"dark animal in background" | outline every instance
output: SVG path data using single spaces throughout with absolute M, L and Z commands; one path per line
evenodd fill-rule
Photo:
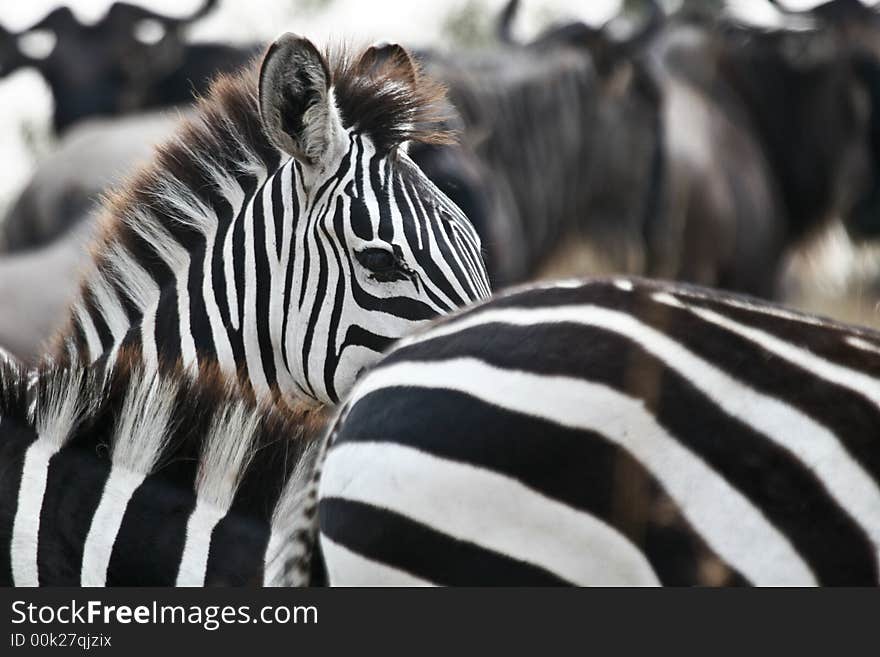
M 498 28 L 507 42 L 481 52 L 420 53 L 427 71 L 448 85 L 450 100 L 461 119 L 461 147 L 476 164 L 476 175 L 470 178 L 469 198 L 478 198 L 488 213 L 473 220 L 482 233 L 488 266 L 496 286 L 519 282 L 544 274 L 571 242 L 587 235 L 609 252 L 628 242 L 618 237 L 640 230 L 649 196 L 648 189 L 656 143 L 657 99 L 650 94 L 652 84 L 641 67 L 625 61 L 599 70 L 587 50 L 578 40 L 578 31 L 553 30 L 529 44 L 515 44 Z M 454 167 L 446 166 L 434 179 L 440 187 Z M 433 170 L 427 158 L 414 151 L 413 156 L 425 170 Z M 614 259 L 629 260 L 626 254 L 615 254 Z M 450 197 L 460 202 L 453 189 Z
M 99 204 L 100 195 L 120 183 L 142 163 L 146 163 L 159 143 L 170 136 L 181 120 L 180 112 L 136 114 L 123 117 L 87 120 L 75 125 L 60 138 L 54 151 L 39 162 L 29 182 L 9 210 L 0 227 L 0 252 L 14 253 L 44 247 L 90 215 Z
M 641 63 L 659 99 L 658 125 L 660 152 L 655 154 L 653 204 L 640 231 L 630 238 L 644 241 L 644 265 L 640 273 L 722 287 L 768 297 L 776 297 L 779 272 L 785 253 L 825 226 L 832 217 L 849 212 L 869 181 L 870 168 L 866 143 L 867 95 L 858 59 L 845 42 L 821 30 L 805 33 L 783 30 L 768 33 L 704 15 L 676 15 L 660 20 L 653 2 L 648 22 L 652 27 L 623 55 L 603 44 L 592 27 L 561 26 L 554 32 L 580 42 L 605 69 L 626 58 Z M 633 188 L 617 187 L 609 195 L 633 194 Z
M 563 45 L 580 50 L 598 72 L 597 106 L 606 108 L 606 114 L 584 115 L 578 128 L 567 133 L 571 141 L 593 135 L 580 163 L 595 193 L 581 209 L 580 231 L 568 233 L 562 244 L 594 243 L 593 251 L 607 253 L 602 234 L 616 228 L 621 242 L 639 246 L 620 253 L 637 253 L 638 257 L 613 257 L 610 269 L 712 285 L 769 297 L 777 296 L 777 279 L 784 256 L 837 215 L 849 213 L 866 188 L 871 170 L 866 142 L 868 102 L 861 60 L 846 42 L 823 30 L 800 33 L 785 29 L 767 33 L 703 13 L 666 16 L 651 2 L 642 28 L 621 43 L 609 29 L 574 23 L 554 27 L 531 43 L 519 46 L 533 55 Z M 547 250 L 547 245 L 532 239 L 538 258 L 546 258 L 553 276 L 593 273 L 596 264 Z M 515 2 L 505 10 L 498 34 L 509 43 Z M 624 93 L 607 94 L 615 79 L 631 80 Z M 545 220 L 539 211 L 526 216 L 540 226 Z M 544 175 L 548 189 L 565 189 Z M 536 118 L 532 125 L 552 132 Z M 633 200 L 643 199 L 639 211 Z
M 30 28 L 15 34 L 0 27 L 0 78 L 24 67 L 34 67 L 48 82 L 55 101 L 53 125 L 56 132 L 66 132 L 77 123 L 90 118 L 109 117 L 190 104 L 219 73 L 235 71 L 261 51 L 262 45 L 239 47 L 218 43 L 186 43 L 185 30 L 216 7 L 218 0 L 207 0 L 189 16 L 174 19 L 137 6 L 116 1 L 98 22 L 88 25 L 80 23 L 69 8 L 59 7 Z M 136 156 L 156 143 L 152 130 L 160 119 L 145 117 L 114 128 L 110 123 L 94 124 L 75 137 L 61 144 L 62 161 L 47 161 L 16 202 L 0 226 L 0 253 L 42 247 L 88 214 L 82 210 L 93 206 L 106 187 L 134 164 Z M 56 44 L 45 59 L 34 59 L 21 51 L 19 42 L 26 36 L 45 31 L 52 33 Z M 161 37 L 156 41 L 144 41 L 142 33 L 145 26 L 153 26 Z M 124 140 L 137 139 L 137 122 L 142 121 L 145 131 L 142 144 Z M 54 165 L 75 167 L 46 171 Z
M 449 86 L 452 112 L 463 137 L 459 145 L 411 145 L 411 156 L 466 213 L 483 237 L 487 261 L 495 286 L 541 277 L 592 273 L 597 263 L 582 256 L 583 247 L 604 259 L 599 268 L 680 279 L 773 297 L 782 254 L 821 227 L 829 216 L 850 211 L 866 180 L 864 125 L 858 106 L 864 82 L 863 62 L 829 35 L 776 33 L 729 27 L 702 17 L 691 21 L 666 17 L 652 1 L 644 24 L 625 39 L 611 38 L 608 30 L 575 23 L 553 27 L 528 44 L 515 43 L 510 28 L 518 3 L 509 3 L 498 26 L 501 46 L 482 53 L 421 53 L 426 69 Z M 823 39 L 828 43 L 820 53 L 807 52 Z
M 667 244 L 658 251 L 677 252 L 678 268 L 663 267 L 650 273 L 772 297 L 776 295 L 776 285 L 785 252 L 804 243 L 836 217 L 848 215 L 870 181 L 870 160 L 867 140 L 869 99 L 854 56 L 846 44 L 825 31 L 797 32 L 785 30 L 766 32 L 733 26 L 684 22 L 667 28 L 656 51 L 671 100 L 683 89 L 694 97 L 690 107 L 701 105 L 716 124 L 700 136 L 697 122 L 680 125 L 676 135 L 668 135 L 667 148 L 674 153 L 677 142 L 704 139 L 698 146 L 706 160 L 693 171 L 693 180 L 676 179 L 674 157 L 670 163 L 672 189 L 686 189 L 683 202 L 673 197 L 653 228 L 655 244 Z M 666 115 L 667 131 L 682 117 L 670 110 Z M 668 45 L 680 36 L 685 54 Z
M 47 344 L 53 333 L 62 327 L 67 309 L 75 296 L 82 266 L 88 262 L 88 249 L 95 232 L 95 222 L 86 219 L 65 235 L 38 249 L 8 255 L 0 259 L 0 349 L 6 350 L 27 365 L 35 364 L 47 349 Z
M 865 83 L 870 99 L 870 118 L 869 141 L 873 171 L 872 183 L 867 191 L 858 201 L 849 216 L 845 218 L 844 224 L 854 238 L 870 239 L 880 237 L 880 12 L 857 0 L 832 0 L 803 12 L 788 10 L 773 1 L 779 9 L 789 14 L 811 17 L 828 29 L 833 30 L 856 53 L 858 73 Z
M 68 7 L 60 7 L 26 30 L 15 34 L 0 27 L 0 77 L 24 67 L 34 68 L 44 77 L 52 92 L 55 102 L 53 127 L 59 133 L 85 117 L 116 115 L 147 109 L 191 102 L 195 93 L 203 93 L 217 72 L 234 70 L 259 52 L 259 46 L 241 48 L 219 43 L 190 44 L 185 41 L 185 30 L 217 5 L 217 0 L 206 0 L 203 5 L 189 16 L 173 18 L 125 2 L 115 2 L 100 20 L 93 24 L 82 24 Z M 21 51 L 20 44 L 22 37 L 39 32 L 49 32 L 55 39 L 54 47 L 44 59 L 37 59 Z M 144 39 L 145 28 L 152 28 L 158 39 Z
M 135 115 L 112 119 L 94 119 L 77 124 L 61 137 L 57 150 L 40 163 L 31 180 L 8 214 L 0 232 L 0 251 L 8 250 L 0 262 L 0 344 L 26 363 L 33 364 L 45 350 L 47 341 L 63 322 L 66 310 L 76 291 L 83 266 L 89 262 L 88 243 L 95 237 L 100 195 L 109 188 L 122 182 L 140 164 L 148 161 L 156 145 L 170 136 L 182 118 L 176 113 L 167 114 Z

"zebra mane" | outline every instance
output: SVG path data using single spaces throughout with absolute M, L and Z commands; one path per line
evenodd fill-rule
M 0 422 L 7 418 L 11 420 L 20 422 L 26 420 L 27 410 L 28 375 L 24 366 L 18 362 L 11 359 L 0 357 Z
M 216 364 L 205 364 L 194 373 L 178 365 L 158 371 L 146 369 L 136 350 L 122 350 L 111 370 L 100 361 L 94 365 L 45 363 L 30 372 L 20 365 L 0 361 L 0 428 L 9 420 L 21 432 L 29 432 L 53 452 L 68 447 L 109 466 L 144 476 L 155 475 L 177 485 L 180 468 L 194 470 L 194 491 L 199 501 L 223 509 L 229 509 L 237 495 L 242 497 L 249 513 L 271 528 L 272 541 L 267 556 L 266 584 L 302 584 L 307 581 L 314 539 L 314 484 L 310 481 L 322 440 L 325 417 L 321 412 L 305 406 L 292 407 L 255 398 L 252 394 L 242 391 L 233 378 L 225 377 Z
M 355 56 L 347 48 L 328 49 L 326 56 L 331 68 L 332 84 L 343 125 L 369 136 L 379 152 L 386 151 L 406 141 L 428 144 L 448 144 L 454 141 L 453 133 L 446 127 L 451 118 L 444 85 L 423 73 L 419 64 L 402 51 L 398 54 L 378 61 L 374 58 Z

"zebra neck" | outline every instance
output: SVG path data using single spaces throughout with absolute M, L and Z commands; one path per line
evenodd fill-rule
M 260 396 L 276 390 L 286 398 L 309 400 L 296 385 L 284 343 L 285 330 L 290 319 L 292 290 L 297 289 L 293 274 L 297 245 L 295 235 L 299 210 L 305 203 L 301 172 L 297 164 L 291 160 L 274 173 L 256 181 L 242 196 L 238 211 L 226 223 L 219 223 L 216 232 L 205 236 L 206 246 L 199 254 L 202 260 L 200 288 L 195 292 L 200 301 L 190 306 L 203 314 L 200 318 L 189 317 L 189 333 L 193 341 L 182 361 L 195 362 L 204 357 L 216 358 L 223 371 L 238 373 Z M 186 327 L 181 316 L 181 335 Z
M 92 270 L 85 278 L 79 300 L 73 305 L 71 326 L 66 337 L 67 350 L 86 363 L 106 359 L 112 362 L 121 347 L 139 349 L 147 366 L 179 362 L 188 368 L 216 361 L 223 372 L 248 382 L 259 396 L 280 392 L 289 399 L 303 398 L 292 379 L 282 344 L 292 281 L 286 273 L 294 261 L 296 218 L 304 198 L 298 164 L 291 160 L 274 171 L 254 169 L 236 178 L 216 176 L 214 192 L 206 199 L 182 187 L 168 188 L 162 203 L 175 209 L 174 215 L 143 209 L 122 219 L 136 234 L 136 241 L 113 235 L 98 247 Z

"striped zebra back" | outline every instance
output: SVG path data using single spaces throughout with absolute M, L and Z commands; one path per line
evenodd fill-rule
M 693 287 L 628 278 L 597 280 L 523 289 L 468 310 L 401 344 L 357 384 L 337 425 L 324 467 L 319 497 L 322 546 L 331 583 L 548 584 L 877 584 L 880 534 L 880 335 L 746 298 Z
M 192 377 L 179 367 L 160 373 L 147 373 L 137 356 L 123 352 L 111 372 L 100 365 L 45 366 L 33 374 L 9 364 L 0 373 L 0 585 L 275 585 L 309 582 L 314 510 L 309 488 L 323 420 L 319 412 L 268 407 L 246 398 L 213 367 L 204 367 Z

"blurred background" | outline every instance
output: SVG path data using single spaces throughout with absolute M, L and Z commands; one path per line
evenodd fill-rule
M 318 42 L 345 39 L 359 44 L 380 40 L 398 41 L 410 46 L 459 45 L 477 45 L 491 37 L 491 22 L 504 5 L 504 0 L 438 0 L 431 2 L 412 2 L 397 0 L 221 0 L 214 10 L 187 27 L 186 39 L 194 43 L 219 42 L 241 45 L 270 41 L 283 31 L 290 30 L 307 36 Z M 4 210 L 31 175 L 36 158 L 51 148 L 52 135 L 49 129 L 53 102 L 50 88 L 40 74 L 33 69 L 23 68 L 6 77 L 0 85 L 0 149 L 6 161 L 18 164 L 0 169 L 0 211 Z M 542 27 L 559 20 L 581 19 L 598 25 L 619 10 L 620 0 L 537 0 L 524 4 L 516 26 L 526 34 L 534 34 Z M 26 31 L 58 7 L 69 7 L 82 23 L 97 23 L 106 15 L 114 0 L 30 0 L 26 2 L 7 2 L 0 3 L 0 25 L 12 32 Z M 201 6 L 202 0 L 132 0 L 131 4 L 171 17 L 183 17 L 191 14 Z M 26 37 L 23 45 L 36 54 L 45 53 L 51 46 L 53 35 L 48 31 Z M 153 40 L 160 39 L 156 25 L 140 25 L 142 39 Z
M 342 39 L 368 43 L 378 40 L 398 41 L 413 46 L 486 46 L 493 35 L 493 23 L 506 0 L 435 0 L 429 3 L 398 0 L 221 0 L 213 11 L 186 28 L 188 42 L 224 42 L 240 45 L 270 41 L 282 31 L 292 30 L 323 42 Z M 0 216 L 31 175 L 36 158 L 51 148 L 52 136 L 49 127 L 53 101 L 50 88 L 37 71 L 23 67 L 7 75 L 0 84 L 0 152 L 10 165 L 0 168 Z M 624 0 L 535 0 L 524 3 L 516 19 L 517 34 L 527 37 L 556 22 L 578 19 L 597 26 L 621 12 Z M 0 26 L 13 33 L 22 32 L 37 24 L 54 9 L 68 6 L 82 23 L 97 23 L 106 15 L 114 0 L 29 0 L 28 2 L 0 2 Z M 746 20 L 771 26 L 778 18 L 778 14 L 766 0 L 733 0 L 726 7 Z M 171 17 L 182 17 L 196 11 L 202 0 L 132 0 L 131 4 Z M 38 55 L 49 51 L 54 37 L 49 30 L 25 37 L 23 47 Z M 808 8 L 819 3 L 815 0 L 789 0 L 786 5 L 793 8 Z M 159 39 L 155 25 L 142 25 L 142 39 Z
M 282 31 L 296 31 L 319 43 L 396 41 L 414 50 L 426 69 L 448 85 L 463 145 L 451 152 L 418 152 L 413 157 L 466 211 L 482 234 L 496 287 L 535 279 L 622 272 L 678 279 L 765 297 L 848 321 L 880 327 L 880 255 L 874 235 L 880 233 L 880 93 L 880 17 L 861 0 L 667 0 L 437 0 L 430 2 L 335 0 L 34 0 L 0 3 L 0 311 L 0 345 L 30 359 L 63 309 L 91 233 L 85 228 L 100 195 L 147 159 L 155 144 L 168 137 L 193 96 L 218 72 L 237 69 Z

